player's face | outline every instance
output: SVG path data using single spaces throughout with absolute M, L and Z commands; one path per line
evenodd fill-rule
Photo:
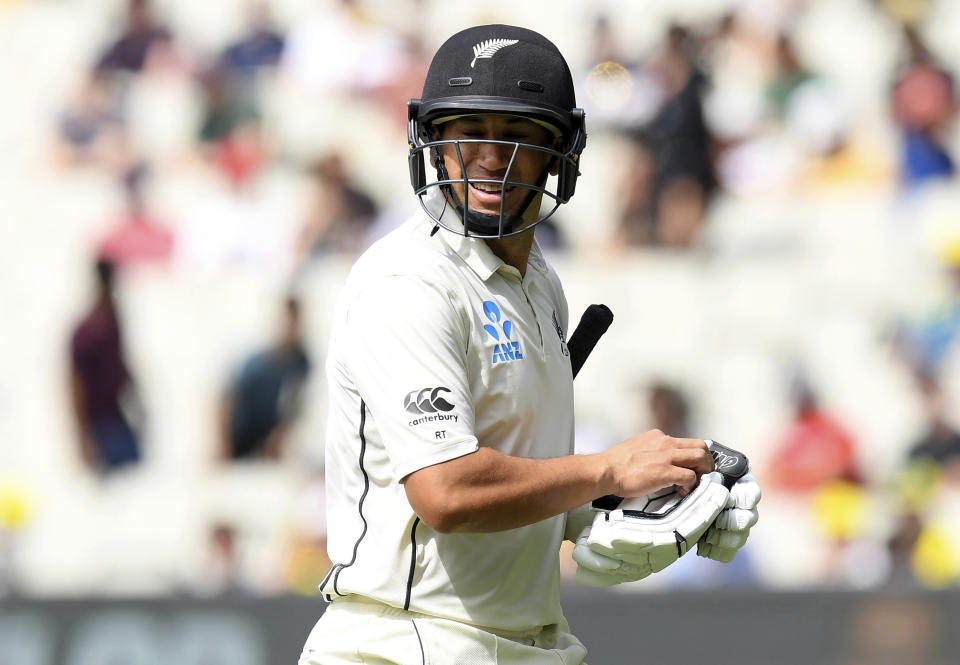
M 552 157 L 546 152 L 520 147 L 513 158 L 515 146 L 511 143 L 531 144 L 548 147 L 554 143 L 553 135 L 548 129 L 522 117 L 490 114 L 463 117 L 442 124 L 438 138 L 442 140 L 467 139 L 512 142 L 507 144 L 489 143 L 459 143 L 462 166 L 457 154 L 457 144 L 445 144 L 441 148 L 447 172 L 451 180 L 463 179 L 464 171 L 469 182 L 467 199 L 470 210 L 485 214 L 500 215 L 502 203 L 504 213 L 518 213 L 533 190 L 521 187 L 507 187 L 505 192 L 499 183 L 474 181 L 502 180 L 509 170 L 508 181 L 535 185 Z M 460 202 L 464 201 L 465 184 L 461 181 L 450 185 Z M 525 212 L 536 217 L 539 211 L 539 198 L 541 194 L 537 193 L 537 199 Z

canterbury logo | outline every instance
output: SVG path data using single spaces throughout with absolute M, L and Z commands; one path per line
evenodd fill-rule
M 435 413 L 439 411 L 446 412 L 453 410 L 456 407 L 439 395 L 443 392 L 450 393 L 450 389 L 443 387 L 438 387 L 411 391 L 404 399 L 404 409 L 408 412 L 415 414 Z
M 739 463 L 740 458 L 736 456 L 730 455 L 717 451 L 711 451 L 711 453 L 714 458 L 717 470 L 722 471 L 735 467 Z
M 470 65 L 473 69 L 477 59 L 490 58 L 502 48 L 516 44 L 520 40 L 512 39 L 490 39 L 481 42 L 473 47 L 474 57 Z

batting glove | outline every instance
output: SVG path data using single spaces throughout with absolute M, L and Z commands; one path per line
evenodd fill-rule
M 653 572 L 649 566 L 631 564 L 594 551 L 590 547 L 589 542 L 591 527 L 584 528 L 577 540 L 572 556 L 577 564 L 576 579 L 583 584 L 596 587 L 603 587 L 642 579 Z
M 730 492 L 724 484 L 724 477 L 719 471 L 703 475 L 691 494 L 680 498 L 674 487 L 650 496 L 623 500 L 614 510 L 597 512 L 587 541 L 589 549 L 594 552 L 652 572 L 658 572 L 674 562 L 700 540 L 721 511 L 727 506 Z
M 720 512 L 715 522 L 703 535 L 697 543 L 697 555 L 726 563 L 733 560 L 737 552 L 746 542 L 752 527 L 758 520 L 757 506 L 761 498 L 762 494 L 759 484 L 752 475 L 747 474 L 740 478 L 732 488 L 725 509 Z

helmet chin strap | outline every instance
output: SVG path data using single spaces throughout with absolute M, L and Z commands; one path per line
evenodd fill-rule
M 497 237 L 511 233 L 521 227 L 524 221 L 524 215 L 536 197 L 538 189 L 528 189 L 528 193 L 520 208 L 519 213 L 503 213 L 503 224 L 501 229 L 501 215 L 483 213 L 468 209 L 464 210 L 463 203 L 456 194 L 451 185 L 447 183 L 440 186 L 446 198 L 451 201 L 464 225 L 465 229 L 478 235 Z M 439 151 L 434 146 L 431 150 L 435 167 L 437 171 L 439 180 L 451 180 Z M 548 177 L 551 163 L 547 164 L 536 183 L 536 187 L 542 189 Z

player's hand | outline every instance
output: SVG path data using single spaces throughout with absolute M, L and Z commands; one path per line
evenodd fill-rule
M 677 487 L 682 497 L 693 490 L 701 476 L 714 470 L 715 464 L 705 441 L 701 439 L 687 439 L 670 437 L 659 430 L 652 430 L 626 440 L 604 452 L 613 487 L 613 494 L 625 497 L 635 497 L 647 495 L 667 487 Z
M 580 582 L 590 586 L 601 587 L 639 580 L 653 572 L 649 566 L 631 564 L 594 551 L 589 546 L 591 527 L 587 526 L 582 531 L 576 542 L 572 557 L 577 564 L 576 579 Z
M 747 474 L 738 480 L 731 490 L 725 509 L 720 512 L 715 522 L 700 538 L 697 545 L 697 555 L 725 563 L 732 561 L 738 551 L 746 542 L 752 527 L 758 520 L 757 506 L 761 498 L 762 494 L 759 484 L 752 475 Z
M 609 511 L 601 510 L 595 517 L 587 543 L 591 551 L 636 566 L 649 568 L 651 572 L 658 572 L 674 562 L 697 543 L 727 504 L 730 493 L 724 485 L 724 477 L 717 471 L 702 476 L 694 491 L 676 503 L 676 492 L 660 493 L 651 499 L 625 500 L 615 509 Z M 670 502 L 670 509 L 658 515 L 656 503 Z M 654 504 L 655 508 L 645 509 L 647 503 Z

